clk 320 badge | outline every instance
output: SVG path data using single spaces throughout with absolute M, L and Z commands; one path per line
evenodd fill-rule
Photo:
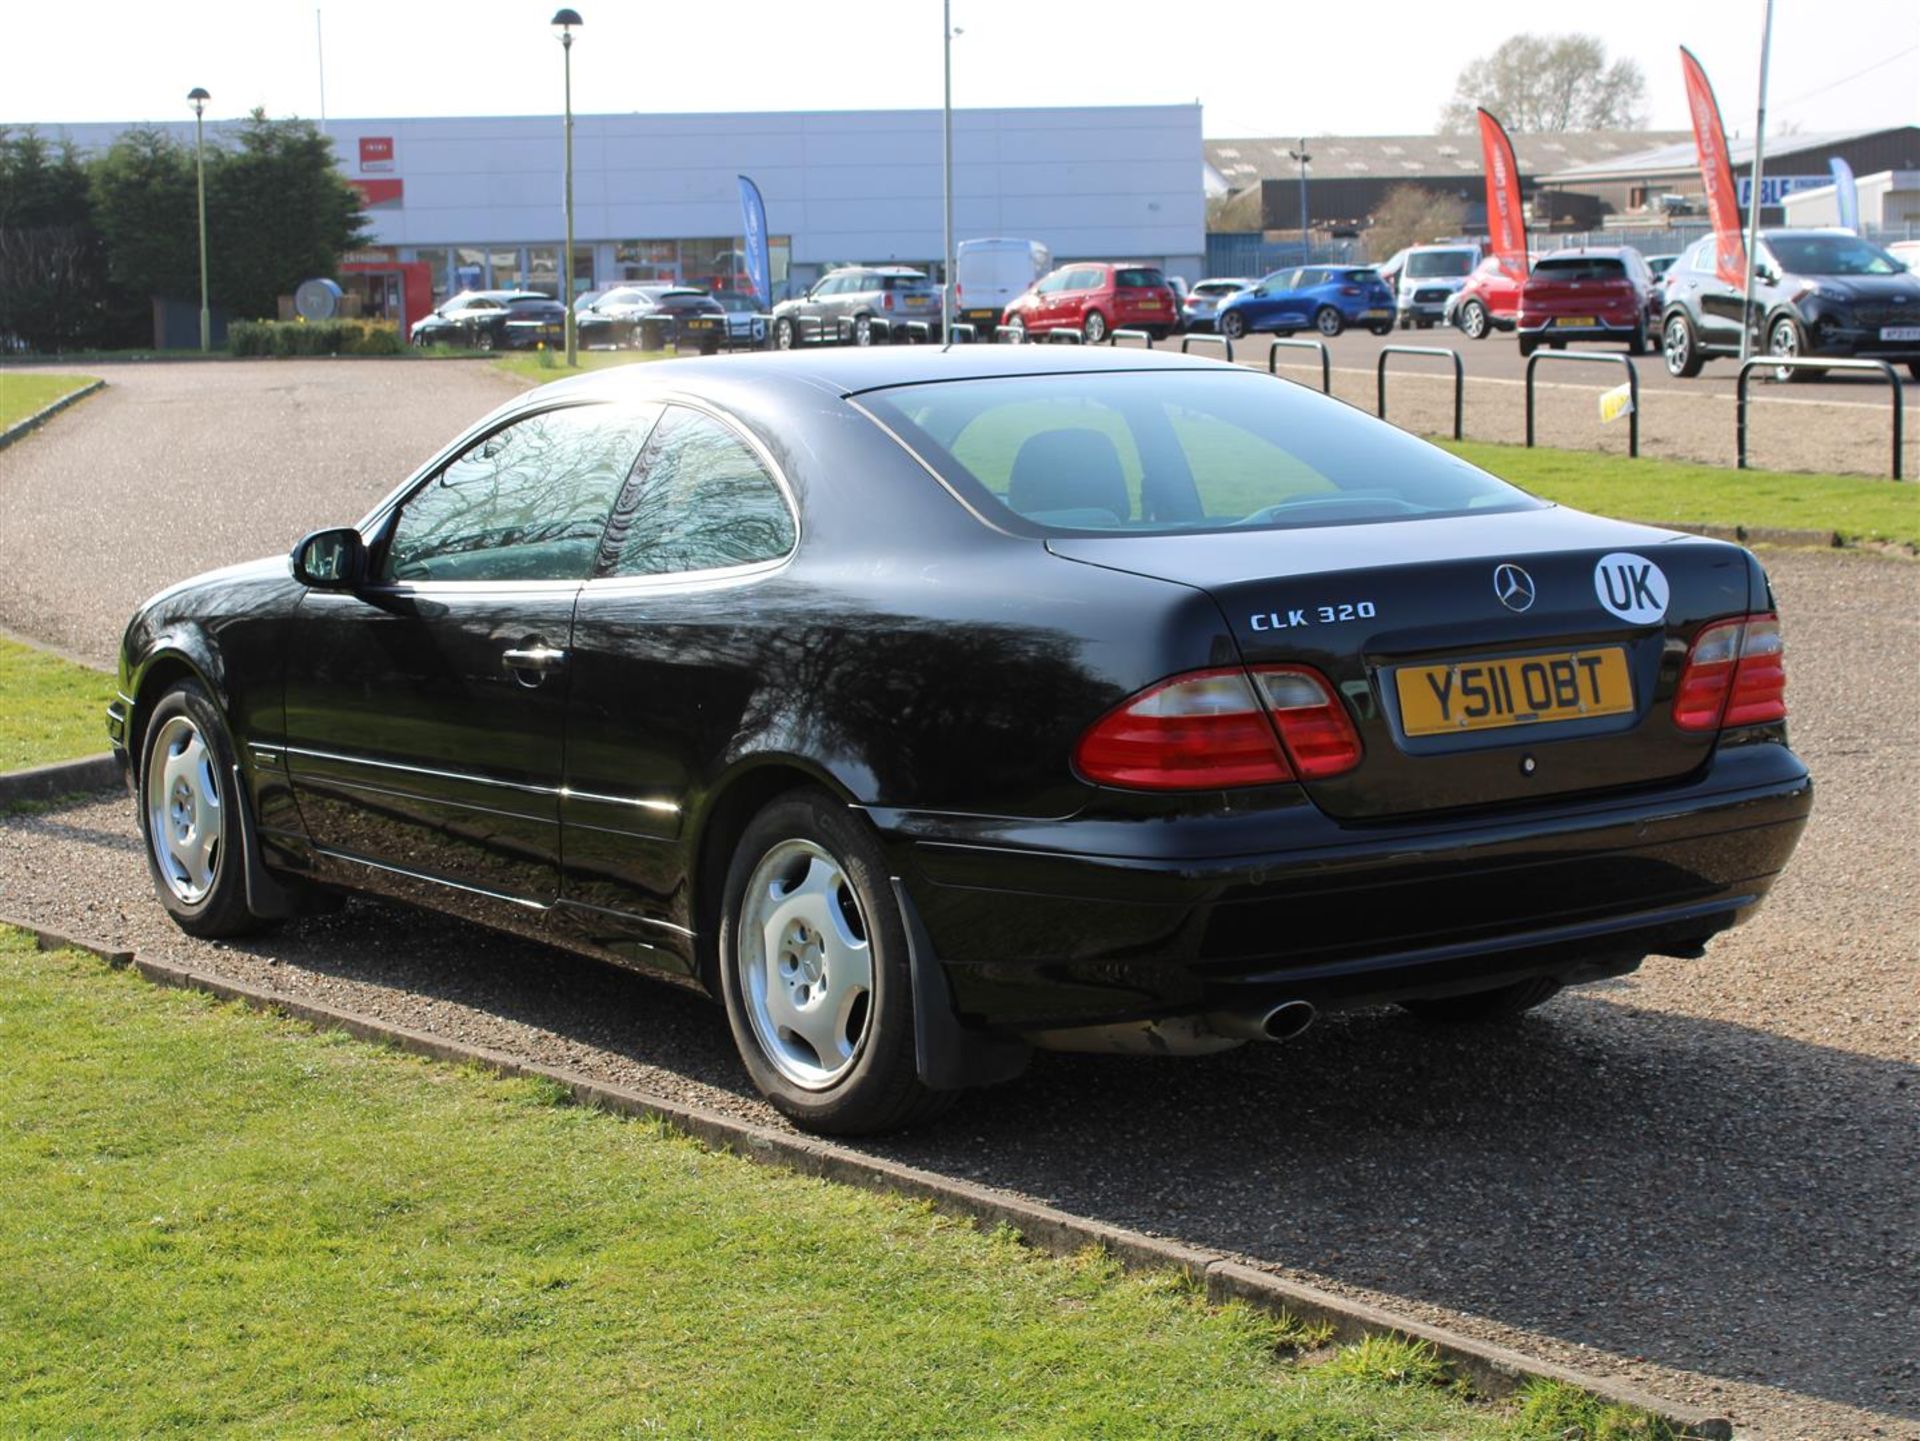
M 1337 624 L 1360 619 L 1373 619 L 1377 614 L 1376 604 L 1370 601 L 1359 601 L 1251 614 L 1249 624 L 1251 630 L 1258 632 L 1277 631 L 1317 624 Z

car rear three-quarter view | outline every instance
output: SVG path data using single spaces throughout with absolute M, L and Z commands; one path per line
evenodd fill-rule
M 1153 353 L 978 346 L 665 362 L 546 387 L 487 419 L 353 528 L 319 533 L 285 561 L 227 571 L 157 596 L 129 626 L 113 725 L 132 766 L 159 896 L 188 930 L 231 934 L 316 888 L 372 890 L 439 907 L 701 987 L 720 1000 L 753 1081 L 795 1123 L 820 1131 L 877 1131 L 930 1117 L 960 1089 L 1015 1075 L 1033 1047 L 1193 1054 L 1295 1034 L 1325 1010 L 1395 1003 L 1443 1023 L 1516 1015 L 1568 984 L 1626 973 L 1651 954 L 1691 957 L 1758 907 L 1806 823 L 1812 783 L 1787 744 L 1782 629 L 1760 564 L 1740 547 L 1553 507 L 1343 404 L 1246 368 Z

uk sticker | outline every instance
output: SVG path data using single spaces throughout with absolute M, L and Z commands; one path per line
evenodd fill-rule
M 1607 611 L 1624 621 L 1634 624 L 1650 624 L 1660 622 L 1666 614 L 1670 595 L 1667 579 L 1656 564 L 1632 553 L 1613 553 L 1601 558 L 1596 567 L 1594 581 L 1597 598 Z

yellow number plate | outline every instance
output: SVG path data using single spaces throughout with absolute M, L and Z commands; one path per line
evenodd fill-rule
M 1473 662 L 1397 668 L 1395 676 L 1404 732 L 1412 737 L 1618 714 L 1633 710 L 1632 686 L 1624 651 L 1617 646 L 1589 650 L 1491 659 Z
M 1560 328 L 1592 328 L 1598 325 L 1597 319 L 1593 317 L 1559 317 L 1556 322 L 1556 326 Z

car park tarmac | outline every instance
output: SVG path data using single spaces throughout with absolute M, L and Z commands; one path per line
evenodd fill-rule
M 1765 552 L 1787 630 L 1793 741 L 1816 775 L 1816 812 L 1796 858 L 1755 923 L 1716 939 L 1703 961 L 1653 960 L 1631 978 L 1566 994 L 1506 1030 L 1436 1033 L 1387 1011 L 1328 1017 L 1294 1042 L 1180 1062 L 1043 1056 L 1019 1083 L 969 1096 L 945 1122 L 870 1150 L 1019 1192 L 1089 1216 L 1243 1254 L 1258 1264 L 1730 1415 L 1765 1436 L 1906 1436 L 1920 1432 L 1920 1203 L 1920 777 L 1920 564 L 1871 555 Z M 0 458 L 0 625 L 106 661 L 133 604 L 162 583 L 205 567 L 283 549 L 306 528 L 354 519 L 447 435 L 512 392 L 483 364 L 280 362 L 104 368 L 109 389 Z M 365 900 L 238 947 L 196 942 L 174 930 L 153 898 L 127 800 L 116 796 L 0 823 L 0 913 L 779 1125 L 740 1074 L 720 1010 L 663 985 L 435 917 Z

